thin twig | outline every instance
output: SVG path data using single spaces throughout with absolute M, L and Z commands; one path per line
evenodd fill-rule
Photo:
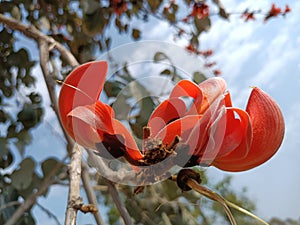
M 117 208 L 121 216 L 122 217 L 125 224 L 126 225 L 133 225 L 132 220 L 125 206 L 122 201 L 114 183 L 109 180 L 108 180 L 105 178 L 103 178 L 108 187 L 108 189 Z
M 20 31 L 26 35 L 27 37 L 35 39 L 37 41 L 43 40 L 47 42 L 50 46 L 55 46 L 55 47 L 61 54 L 61 55 L 67 63 L 73 67 L 75 67 L 79 65 L 79 64 L 73 54 L 61 44 L 50 37 L 46 35 L 40 31 L 35 27 L 32 25 L 26 25 L 17 20 L 13 19 L 14 18 L 9 18 L 0 13 L 0 22 L 7 25 L 8 26 L 12 29 Z
M 18 201 L 11 201 L 13 202 L 9 202 L 5 204 L 0 207 L 0 212 L 5 209 L 13 206 L 19 205 L 22 203 Z
M 37 202 L 36 201 L 36 205 L 50 217 L 54 219 L 57 224 L 57 225 L 61 225 L 58 219 L 55 215 L 56 214 L 54 214 L 49 210 Z
M 92 186 L 91 187 L 91 183 L 89 175 L 88 167 L 87 165 L 82 163 L 82 170 L 81 177 L 85 191 L 86 192 L 89 203 L 95 205 L 96 207 L 97 203 L 97 199 L 95 195 L 95 193 Z M 104 225 L 105 223 L 98 209 L 98 211 L 94 213 L 94 217 L 98 225 Z
M 107 192 L 108 191 L 108 187 L 105 185 L 95 185 L 94 187 L 93 185 L 93 190 L 101 192 Z
M 212 191 L 198 184 L 198 182 L 193 179 L 188 179 L 187 183 L 186 183 L 189 187 L 210 199 L 214 200 L 220 203 L 223 207 L 232 225 L 237 225 L 237 224 L 229 208 L 228 207 L 224 198 L 215 192 Z
M 119 183 L 125 180 L 134 182 L 136 179 L 136 172 L 132 171 L 128 171 L 124 169 L 125 170 L 120 169 L 119 171 L 114 171 L 109 168 L 104 162 L 102 158 L 97 156 L 92 150 L 86 149 L 86 151 L 88 154 L 89 159 L 89 163 L 94 167 L 95 167 L 100 174 L 105 174 L 105 177 L 109 177 L 109 179 L 117 183 Z
M 259 217 L 250 212 L 243 208 L 229 201 L 228 202 L 225 198 L 226 203 L 228 206 L 237 210 L 255 219 L 266 225 L 269 225 L 269 223 L 268 223 Z

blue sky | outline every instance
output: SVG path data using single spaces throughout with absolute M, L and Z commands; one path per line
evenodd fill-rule
M 227 174 L 234 176 L 233 183 L 237 190 L 243 187 L 247 187 L 249 196 L 257 202 L 257 214 L 263 218 L 268 219 L 274 216 L 284 218 L 288 217 L 299 218 L 300 184 L 299 172 L 300 168 L 300 153 L 299 149 L 300 143 L 300 59 L 300 1 L 274 1 L 264 0 L 254 1 L 222 0 L 223 4 L 228 11 L 241 11 L 248 6 L 252 9 L 269 9 L 272 2 L 283 8 L 288 3 L 293 11 L 284 18 L 278 18 L 272 19 L 266 23 L 262 22 L 263 18 L 257 17 L 256 21 L 245 23 L 237 17 L 233 16 L 229 22 L 222 20 L 213 21 L 212 30 L 201 37 L 201 47 L 206 48 L 211 48 L 215 50 L 214 58 L 222 72 L 232 96 L 234 105 L 239 107 L 244 108 L 251 90 L 249 86 L 258 86 L 272 96 L 279 104 L 284 114 L 286 125 L 286 132 L 284 141 L 279 151 L 271 160 L 259 167 L 249 171 L 240 173 L 228 173 L 212 168 L 207 169 L 211 179 L 217 179 Z M 35 155 L 37 160 L 45 159 L 50 155 L 59 158 L 64 157 L 64 141 L 61 137 L 61 132 L 50 106 L 46 91 L 44 97 L 44 103 L 47 107 L 44 123 L 33 132 L 34 141 L 28 150 L 27 155 Z M 160 40 L 180 46 L 185 46 L 187 41 L 181 40 L 174 42 L 172 30 L 166 22 L 154 21 L 141 27 L 147 40 Z M 39 198 L 39 202 L 48 206 L 63 222 L 67 196 L 67 188 L 56 187 L 51 189 L 48 199 Z M 172 61 L 188 72 L 201 65 L 201 60 L 197 65 L 197 59 L 191 56 L 177 59 L 178 54 L 172 54 Z M 38 208 L 35 212 L 40 224 L 54 224 Z M 37 84 L 38 90 L 47 90 L 40 75 L 38 75 L 39 79 Z M 121 38 L 115 43 L 115 47 L 131 41 L 125 38 Z M 83 224 L 88 215 L 79 215 L 79 224 Z M 123 52 L 127 54 L 128 59 L 133 58 L 133 53 Z M 35 74 L 40 74 L 40 69 L 36 68 Z M 49 145 L 50 136 L 54 141 Z M 138 22 L 135 26 L 141 26 Z M 57 206 L 58 201 L 61 205 Z

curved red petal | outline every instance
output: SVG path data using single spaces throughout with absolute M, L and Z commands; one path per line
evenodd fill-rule
M 67 127 L 72 127 L 72 131 L 74 138 L 77 142 L 85 147 L 91 148 L 95 149 L 95 146 L 103 141 L 103 137 L 105 136 L 109 138 L 110 136 L 114 138 L 114 144 L 109 147 L 114 146 L 114 154 L 119 155 L 123 155 L 123 151 L 125 151 L 125 157 L 128 161 L 137 160 L 141 159 L 143 156 L 140 152 L 138 148 L 134 139 L 126 128 L 121 122 L 117 120 L 112 118 L 111 114 L 112 110 L 111 107 L 97 100 L 96 104 L 84 106 L 79 106 L 74 109 L 69 113 L 68 117 L 70 125 Z M 116 153 L 120 150 L 120 154 Z
M 190 150 L 193 155 L 196 155 L 201 158 L 205 152 L 206 150 L 205 146 L 207 145 L 209 138 L 209 130 L 211 126 L 220 116 L 220 114 L 224 114 L 225 105 L 224 100 L 224 96 L 221 95 L 217 100 L 215 100 L 205 112 L 202 117 L 194 127 L 190 134 L 189 139 L 188 137 L 187 143 L 190 147 Z
M 206 134 L 206 138 L 202 140 L 204 140 L 203 145 L 200 145 L 197 152 L 197 156 L 199 157 L 197 161 L 200 165 L 202 164 L 210 165 L 215 158 L 220 154 L 220 151 L 221 145 L 223 141 L 226 128 L 226 111 L 225 106 L 222 106 L 218 112 L 213 117 L 215 118 L 211 121 L 210 121 L 208 126 L 204 132 Z
M 194 101 L 192 106 L 187 113 L 188 114 L 197 114 L 200 109 L 203 96 L 202 93 L 201 89 L 193 82 L 188 80 L 182 80 L 178 82 L 173 89 L 170 95 L 170 98 L 175 98 L 189 96 L 187 97 L 191 97 L 195 100 Z
M 159 131 L 159 133 L 154 137 L 160 139 L 164 142 L 162 143 L 168 144 L 172 143 L 177 134 L 181 138 L 183 142 L 187 141 L 191 131 L 201 118 L 203 116 L 199 115 L 189 115 L 174 121 L 169 124 Z
M 112 108 L 109 106 L 99 101 L 98 100 L 95 104 L 83 106 L 79 106 L 73 109 L 68 115 L 68 117 L 75 118 L 79 119 L 90 125 L 92 127 L 97 130 L 100 130 L 107 133 L 112 133 L 114 132 L 113 128 L 112 119 Z M 74 127 L 74 124 L 67 124 L 70 126 Z M 69 122 L 73 122 L 71 121 L 69 120 Z M 75 136 L 77 135 L 76 133 Z
M 77 117 L 74 117 L 69 115 L 67 118 L 67 123 L 69 124 L 67 127 L 67 131 L 72 138 L 79 144 L 86 148 L 92 149 L 96 149 L 96 143 L 97 143 L 101 142 L 103 138 L 103 134 L 101 134 L 94 128 L 88 124 L 83 120 Z
M 177 98 L 171 98 L 164 101 L 160 104 L 157 107 L 152 113 L 149 119 L 148 126 L 149 127 L 151 127 L 151 134 L 154 136 L 164 127 L 169 123 L 179 118 L 183 117 L 186 112 L 186 108 L 185 104 L 181 99 Z
M 240 109 L 236 108 L 227 108 L 226 129 L 225 136 L 223 142 L 221 146 L 220 152 L 212 164 L 216 167 L 223 170 L 227 170 L 231 168 L 234 164 L 236 160 L 244 159 L 247 155 L 251 146 L 252 140 L 252 129 L 249 116 L 246 112 Z
M 94 145 L 102 139 L 102 133 L 106 133 L 113 134 L 113 129 L 112 118 L 113 112 L 111 107 L 99 101 L 98 100 L 95 104 L 83 106 L 79 106 L 72 110 L 67 116 L 67 120 L 65 125 L 68 132 L 72 137 L 73 139 L 84 147 L 93 148 Z
M 229 92 L 225 92 L 224 94 L 225 98 L 225 106 L 228 107 L 232 107 L 232 103 L 230 93 Z
M 107 62 L 103 61 L 97 62 L 91 62 L 81 65 L 75 69 L 68 75 L 63 84 L 60 92 L 59 101 L 59 111 L 61 120 L 64 128 L 68 130 L 67 125 L 67 116 L 71 110 L 76 107 L 90 104 L 94 103 L 98 99 L 104 84 L 108 67 Z
M 279 107 L 275 101 L 267 94 L 258 88 L 254 88 L 250 96 L 246 110 L 249 114 L 253 130 L 253 137 L 251 147 L 246 157 L 242 159 L 232 161 L 232 165 L 230 167 L 222 168 L 221 169 L 235 172 L 248 170 L 258 166 L 270 159 L 278 150 L 283 140 L 285 127 L 282 113 Z
M 223 94 L 226 89 L 226 83 L 223 78 L 214 77 L 212 78 L 210 78 L 204 81 L 198 85 L 201 90 L 203 94 L 203 99 L 201 103 L 201 109 L 199 113 L 204 113 L 208 108 L 219 96 Z
M 124 137 L 125 143 L 123 143 L 126 148 L 125 157 L 129 162 L 132 162 L 132 160 L 136 161 L 143 158 L 143 156 L 138 148 L 138 147 L 133 137 L 126 127 L 119 121 L 115 119 L 113 119 L 113 126 L 115 134 L 119 134 L 123 136 Z

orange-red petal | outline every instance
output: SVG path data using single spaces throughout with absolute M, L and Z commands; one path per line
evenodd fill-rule
M 111 107 L 97 100 L 96 104 L 84 106 L 78 106 L 68 114 L 69 120 L 72 124 L 75 139 L 77 142 L 85 147 L 87 147 L 95 149 L 97 144 L 98 145 L 106 138 L 112 137 L 114 143 L 107 147 L 107 151 L 112 151 L 115 153 L 112 155 L 124 155 L 127 159 L 132 160 L 137 160 L 143 157 L 138 148 L 135 141 L 128 130 L 126 128 L 121 122 L 117 120 L 112 118 L 111 113 Z M 107 153 L 101 153 L 100 151 L 99 156 L 107 155 Z M 107 143 L 103 145 L 107 146 Z M 122 151 L 119 154 L 118 151 Z M 105 140 L 107 142 L 110 140 Z M 110 149 L 115 148 L 117 149 Z
M 201 120 L 199 120 L 197 124 L 194 124 L 194 127 L 190 134 L 189 139 L 188 137 L 187 143 L 190 147 L 190 153 L 197 156 L 202 157 L 204 153 L 205 149 L 204 148 L 207 144 L 208 139 L 209 141 L 209 130 L 211 125 L 220 117 L 220 113 L 224 115 L 225 104 L 224 100 L 224 96 L 221 95 L 217 100 L 215 100 L 205 112 L 202 117 Z
M 201 108 L 199 112 L 200 113 L 204 113 L 208 108 L 219 96 L 223 94 L 226 89 L 226 83 L 223 78 L 214 77 L 206 80 L 199 84 L 199 88 L 200 88 L 203 94 L 203 98 L 201 104 Z
M 203 96 L 202 93 L 201 89 L 193 82 L 188 80 L 182 80 L 178 82 L 173 89 L 170 95 L 170 98 L 189 97 L 193 98 L 194 100 L 192 105 L 187 113 L 188 114 L 198 114 L 198 112 L 200 109 L 201 104 Z
M 95 146 L 95 143 L 100 142 L 101 134 L 98 140 L 94 138 L 89 138 L 87 132 L 93 130 L 95 130 L 107 133 L 112 134 L 114 133 L 112 121 L 112 111 L 111 107 L 99 101 L 98 101 L 91 105 L 79 106 L 73 109 L 67 116 L 67 121 L 66 126 L 70 135 L 74 138 L 74 140 L 85 147 L 91 146 Z M 83 137 L 87 140 L 83 142 Z M 88 128 L 89 125 L 92 128 Z
M 67 116 L 75 107 L 80 106 L 86 105 L 94 103 L 98 99 L 104 84 L 108 67 L 107 62 L 103 61 L 97 62 L 91 62 L 81 65 L 75 69 L 68 75 L 63 84 L 60 92 L 59 101 L 59 111 L 61 120 L 63 125 L 65 129 L 69 130 L 67 126 Z
M 174 121 L 169 124 L 159 131 L 155 138 L 158 138 L 162 140 L 165 144 L 169 144 L 173 141 L 177 134 L 181 138 L 183 142 L 187 141 L 191 131 L 197 123 L 198 123 L 202 116 L 200 115 L 189 115 Z
M 270 159 L 278 150 L 282 142 L 285 128 L 283 116 L 277 103 L 268 95 L 264 92 L 258 88 L 253 88 L 252 92 L 250 96 L 246 110 L 250 117 L 251 122 L 253 131 L 253 137 L 251 147 L 246 157 L 239 159 L 234 159 L 229 163 L 222 162 L 218 163 L 217 167 L 223 170 L 230 171 L 244 171 L 258 166 Z
M 115 134 L 119 134 L 124 137 L 124 144 L 126 148 L 125 157 L 129 162 L 132 160 L 138 160 L 143 158 L 143 156 L 139 150 L 137 145 L 132 135 L 131 134 L 123 124 L 119 121 L 115 119 L 113 119 L 113 126 Z
M 179 118 L 183 117 L 186 112 L 186 108 L 185 104 L 181 99 L 177 98 L 171 98 L 164 101 L 160 104 L 157 107 L 152 113 L 149 119 L 148 126 L 149 127 L 151 127 L 151 132 L 152 136 L 156 136 L 157 133 L 169 123 Z
M 249 116 L 246 112 L 240 109 L 236 108 L 227 108 L 226 123 L 226 129 L 225 134 L 220 150 L 220 152 L 215 159 L 212 164 L 213 165 L 219 168 L 222 167 L 224 170 L 226 166 L 230 166 L 236 160 L 242 159 L 246 157 L 249 151 L 252 141 L 252 129 Z

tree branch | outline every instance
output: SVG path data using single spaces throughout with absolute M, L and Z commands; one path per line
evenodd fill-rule
M 114 183 L 107 179 L 103 177 L 104 180 L 108 187 L 108 189 L 119 212 L 124 221 L 125 225 L 133 225 L 132 220 L 126 208 L 121 200 L 120 196 L 118 192 Z
M 53 110 L 59 119 L 57 99 L 55 88 L 55 83 L 51 74 L 48 67 L 49 59 L 49 51 L 55 48 L 59 51 L 62 57 L 67 63 L 73 67 L 80 65 L 73 54 L 61 44 L 50 37 L 44 34 L 32 25 L 26 25 L 17 20 L 7 17 L 0 13 L 0 22 L 4 24 L 10 28 L 10 29 L 17 30 L 21 32 L 28 37 L 34 39 L 38 43 L 40 50 L 40 63 L 43 74 L 47 87 Z M 44 181 L 39 190 L 39 191 L 28 197 L 16 211 L 12 216 L 9 221 L 7 221 L 6 225 L 14 224 L 24 213 L 26 211 L 31 208 L 34 203 L 36 202 L 36 198 L 41 194 L 52 184 L 50 181 L 52 177 L 60 168 L 55 169 L 45 177 Z M 66 132 L 62 129 L 68 144 L 67 149 L 70 156 L 73 149 L 74 142 Z M 94 214 L 96 222 L 101 225 L 101 217 L 99 213 Z M 88 182 L 83 182 L 86 190 L 92 190 L 91 184 Z M 92 192 L 87 191 L 88 200 L 95 199 L 92 194 Z M 58 118 L 60 126 L 63 127 L 60 121 Z
M 68 169 L 69 177 L 69 188 L 68 201 L 65 220 L 65 225 L 75 225 L 76 223 L 77 214 L 78 206 L 83 204 L 80 195 L 80 190 L 81 164 L 81 160 L 82 152 L 78 145 L 75 145 L 73 150 L 70 164 Z
M 95 193 L 91 185 L 91 183 L 88 170 L 88 166 L 84 163 L 82 163 L 82 170 L 81 177 L 83 184 L 88 200 L 90 204 L 97 205 L 97 197 L 96 199 Z M 104 225 L 105 223 L 98 209 L 98 212 L 94 213 L 94 217 L 98 225 Z
M 136 178 L 136 174 L 134 171 L 130 172 L 129 171 L 120 169 L 121 170 L 115 171 L 114 171 L 107 167 L 102 158 L 97 156 L 92 150 L 86 149 L 89 159 L 89 163 L 94 167 L 95 167 L 100 174 L 101 175 L 105 174 L 105 177 L 109 177 L 110 179 L 111 180 L 117 183 L 125 180 L 128 181 L 132 181 L 133 185 Z
M 26 25 L 17 20 L 10 18 L 7 17 L 0 13 L 0 22 L 4 24 L 5 24 L 12 29 L 20 31 L 26 35 L 27 37 L 35 39 L 38 43 L 41 39 L 47 43 L 57 49 L 61 54 L 64 60 L 65 60 L 73 67 L 75 67 L 79 65 L 79 64 L 73 54 L 61 44 L 50 37 L 46 35 L 40 31 L 32 25 Z

